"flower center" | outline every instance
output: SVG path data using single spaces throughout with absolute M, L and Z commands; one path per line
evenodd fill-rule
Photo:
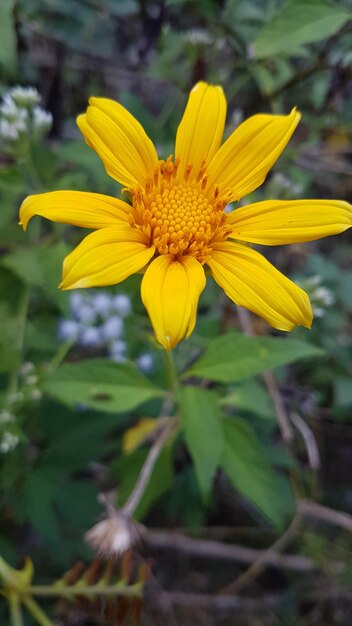
M 176 257 L 186 254 L 194 256 L 200 263 L 205 263 L 211 252 L 211 241 L 225 239 L 230 232 L 225 228 L 226 216 L 223 211 L 227 200 L 219 198 L 219 190 L 215 189 L 209 194 L 205 172 L 205 166 L 201 168 L 197 177 L 189 180 L 192 167 L 188 166 L 183 174 L 178 173 L 178 162 L 173 163 L 170 156 L 166 162 L 160 161 L 159 166 L 152 177 L 147 180 L 145 189 L 138 189 L 132 193 L 133 203 L 133 210 L 131 216 L 131 225 L 141 230 L 147 235 L 159 254 L 170 254 Z

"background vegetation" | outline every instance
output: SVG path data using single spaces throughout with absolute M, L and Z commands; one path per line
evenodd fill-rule
M 287 113 L 295 104 L 302 113 L 301 125 L 264 186 L 250 199 L 315 197 L 350 199 L 352 190 L 351 163 L 352 112 L 351 1 L 301 0 L 60 0 L 0 0 L 0 89 L 4 97 L 0 117 L 19 129 L 14 139 L 5 123 L 0 124 L 0 293 L 0 374 L 1 394 L 0 433 L 1 493 L 0 554 L 18 568 L 24 555 L 31 554 L 38 582 L 47 583 L 59 578 L 81 558 L 88 566 L 95 556 L 82 539 L 104 510 L 98 495 L 116 488 L 119 505 L 127 498 L 149 449 L 132 443 L 141 419 L 158 419 L 166 376 L 162 353 L 154 342 L 148 320 L 139 298 L 139 276 L 106 291 L 109 301 L 85 289 L 83 299 L 57 290 L 62 259 L 82 236 L 82 230 L 34 221 L 25 236 L 17 224 L 18 206 L 26 194 L 57 189 L 77 189 L 117 195 L 117 184 L 107 177 L 98 157 L 86 146 L 75 125 L 75 116 L 85 109 L 90 94 L 116 98 L 136 115 L 165 157 L 172 152 L 175 133 L 191 85 L 202 79 L 223 85 L 229 104 L 227 135 L 245 118 L 256 112 Z M 202 388 L 184 395 L 185 416 L 192 406 L 193 421 L 183 423 L 186 436 L 178 435 L 162 452 L 136 515 L 153 532 L 132 557 L 149 565 L 137 578 L 145 585 L 141 619 L 143 624 L 346 625 L 352 621 L 351 509 L 352 301 L 351 234 L 315 243 L 270 249 L 267 257 L 309 292 L 317 315 L 312 330 L 294 330 L 291 344 L 270 343 L 273 333 L 264 322 L 237 310 L 210 281 L 202 297 L 196 333 L 175 350 L 176 365 L 190 380 L 203 379 Z M 86 606 L 55 600 L 43 601 L 56 625 L 134 622 L 128 603 L 118 602 L 109 617 L 102 603 Z M 48 116 L 36 133 L 34 103 L 25 128 L 6 118 L 6 93 L 15 85 L 37 87 L 41 107 L 52 114 L 52 127 Z M 223 413 L 232 418 L 226 432 L 226 447 L 217 463 L 213 460 L 211 418 L 218 410 L 217 398 Z M 0 604 L 0 624 L 10 624 L 5 601 Z M 118 565 L 118 577 L 131 576 L 131 565 Z M 259 340 L 241 336 L 242 331 L 260 336 Z M 191 366 L 204 348 L 208 353 Z

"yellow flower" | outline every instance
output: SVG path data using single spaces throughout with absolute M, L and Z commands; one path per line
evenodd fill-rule
M 132 204 L 116 198 L 87 192 L 59 191 L 31 196 L 25 199 L 20 210 L 20 219 L 24 230 L 33 215 L 94 230 L 65 258 L 61 289 L 83 288 L 117 284 L 136 272 L 143 272 L 141 296 L 149 315 L 158 341 L 169 350 L 194 330 L 199 297 L 205 286 L 205 265 L 209 268 L 214 279 L 233 301 L 261 316 L 277 329 L 288 331 L 297 325 L 312 326 L 312 309 L 307 294 L 276 269 L 248 244 L 276 245 L 307 241 L 342 232 L 352 225 L 352 207 L 345 202 L 334 200 L 265 201 L 239 208 L 227 214 L 224 207 L 258 188 L 288 142 L 300 119 L 300 114 L 294 108 L 288 116 L 263 114 L 255 115 L 240 125 L 221 146 L 226 113 L 226 101 L 221 87 L 200 82 L 192 89 L 183 117 L 177 131 L 174 159 L 159 160 L 155 147 L 137 120 L 121 105 L 109 99 L 91 97 L 86 114 L 79 116 L 77 121 L 88 145 L 94 149 L 102 160 L 108 174 L 124 186 Z

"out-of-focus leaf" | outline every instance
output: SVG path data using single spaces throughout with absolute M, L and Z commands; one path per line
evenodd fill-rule
M 319 357 L 323 354 L 322 350 L 307 343 L 297 340 L 266 337 L 251 337 L 235 332 L 231 332 L 211 340 L 203 355 L 185 372 L 185 377 L 194 376 L 202 377 L 221 382 L 231 382 L 247 378 L 265 370 L 283 365 L 305 358 Z
M 38 258 L 37 250 L 24 248 L 18 248 L 15 252 L 11 252 L 2 259 L 2 265 L 14 273 L 27 284 L 34 286 L 43 286 L 43 271 Z
M 50 300 L 54 302 L 62 312 L 64 314 L 68 312 L 69 302 L 68 294 L 58 289 L 58 284 L 60 280 L 63 260 L 69 251 L 69 247 L 62 241 L 53 245 L 48 246 L 41 246 L 26 248 L 20 248 L 4 257 L 2 264 L 13 272 L 25 283 L 29 285 L 41 288 Z
M 32 471 L 28 477 L 21 496 L 20 508 L 25 521 L 29 521 L 37 531 L 41 533 L 49 542 L 56 541 L 59 534 L 58 524 L 53 505 L 55 494 L 55 489 L 56 481 L 53 474 L 38 468 L 36 471 Z
M 266 419 L 275 419 L 275 411 L 268 393 L 265 388 L 254 379 L 241 383 L 235 390 L 231 391 L 228 395 L 221 398 L 220 403 L 223 406 L 233 407 L 238 410 L 244 410 Z
M 21 358 L 17 345 L 17 340 L 20 330 L 21 322 L 5 303 L 0 303 L 0 372 L 10 372 L 15 370 L 19 365 Z
M 351 13 L 341 7 L 322 0 L 290 0 L 285 5 L 280 7 L 276 14 L 262 29 L 253 44 L 253 51 L 256 58 L 261 59 L 272 57 L 279 54 L 289 56 L 300 54 L 302 45 L 320 41 L 336 33 L 351 17 Z
M 117 2 L 113 0 L 109 4 L 109 9 L 112 15 L 120 18 L 129 16 L 137 14 L 139 10 L 139 3 L 135 0 L 120 0 Z
M 67 471 L 71 472 L 85 469 L 89 462 L 98 461 L 105 455 L 110 452 L 115 448 L 115 442 L 108 436 L 116 425 L 116 416 L 107 414 L 98 417 L 92 414 L 76 412 L 72 418 L 68 429 L 60 435 L 50 438 L 45 449 L 42 454 L 42 459 L 46 464 L 52 468 L 57 468 L 58 471 L 63 468 Z
M 223 446 L 223 435 L 221 417 L 216 396 L 212 391 L 196 387 L 186 386 L 181 389 L 179 396 L 180 397 L 181 419 L 185 435 L 187 446 L 194 462 L 196 474 L 198 479 L 201 491 L 204 498 L 208 495 L 216 469 L 219 465 Z
M 72 364 L 65 364 L 50 378 L 44 383 L 44 391 L 51 396 L 70 406 L 81 405 L 102 411 L 119 413 L 130 410 L 153 398 L 162 397 L 164 392 L 153 384 L 146 378 L 131 364 L 119 364 L 103 359 L 91 359 Z
M 334 404 L 339 407 L 346 407 L 352 404 L 352 378 L 337 377 L 334 381 Z
M 286 503 L 287 511 L 283 510 L 283 504 L 280 493 L 277 488 L 276 478 L 252 429 L 248 423 L 241 419 L 225 419 L 223 423 L 224 431 L 224 449 L 221 462 L 222 467 L 234 486 L 240 493 L 260 510 L 265 517 L 279 527 L 284 523 L 285 515 L 290 513 L 292 498 L 288 498 Z
M 343 303 L 349 311 L 352 311 L 352 272 L 340 272 L 339 289 L 339 294 Z
M 0 48 L 0 69 L 2 68 L 5 74 L 5 75 L 12 76 L 15 74 L 17 66 L 17 50 L 16 35 L 14 15 L 14 7 L 15 3 L 14 0 L 1 0 L 0 5 L 0 39 L 1 43 Z

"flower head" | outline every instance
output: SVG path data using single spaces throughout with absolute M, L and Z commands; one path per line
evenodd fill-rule
M 288 331 L 297 325 L 312 326 L 312 310 L 307 294 L 277 270 L 260 254 L 251 248 L 251 243 L 275 245 L 306 241 L 342 232 L 352 225 L 352 208 L 347 202 L 333 200 L 264 201 L 226 212 L 226 207 L 259 187 L 287 144 L 301 117 L 295 108 L 287 115 L 258 114 L 243 122 L 221 146 L 226 113 L 226 101 L 221 87 L 200 82 L 192 89 L 183 117 L 177 131 L 174 155 L 161 161 L 152 142 L 136 119 L 120 104 L 104 98 L 91 98 L 86 113 L 78 117 L 78 123 L 87 143 L 101 158 L 108 174 L 124 186 L 129 202 L 99 194 L 71 191 L 60 191 L 31 196 L 22 203 L 20 218 L 24 230 L 33 215 L 96 230 L 85 238 L 64 261 L 61 289 L 115 285 L 134 273 L 143 272 L 141 295 L 150 317 L 158 341 L 167 349 L 173 348 L 181 339 L 190 335 L 194 328 L 199 297 L 205 286 L 205 265 L 209 268 L 214 279 L 234 302 L 260 315 L 277 329 Z

